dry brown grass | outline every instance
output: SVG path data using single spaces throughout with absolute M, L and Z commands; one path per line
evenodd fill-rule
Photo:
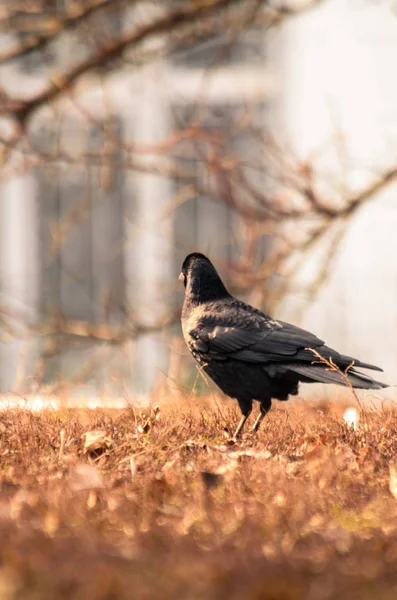
M 223 415 L 206 407 L 203 411 L 170 408 L 148 418 L 128 410 L 123 412 L 97 411 L 31 413 L 20 411 L 0 412 L 0 599 L 45 599 L 109 600 L 137 598 L 186 599 L 244 598 L 277 600 L 353 598 L 393 600 L 397 597 L 397 502 L 390 490 L 390 472 L 397 455 L 397 413 L 389 409 L 367 412 L 360 428 L 356 432 L 343 422 L 340 409 L 291 403 L 274 408 L 266 418 L 257 437 L 248 432 L 238 444 L 230 445 L 223 430 L 225 417 L 232 430 L 239 416 L 236 409 L 224 408 Z M 98 450 L 84 451 L 84 442 L 94 447 L 93 438 L 83 434 L 99 429 Z

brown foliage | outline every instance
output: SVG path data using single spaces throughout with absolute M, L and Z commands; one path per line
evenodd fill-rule
M 0 597 L 5 598 L 76 598 L 83 599 L 137 598 L 260 598 L 284 600 L 292 599 L 373 598 L 394 599 L 397 588 L 397 507 L 389 475 L 397 451 L 396 414 L 392 409 L 366 413 L 356 431 L 344 423 L 336 409 L 325 406 L 318 408 L 298 404 L 272 409 L 257 437 L 248 432 L 239 444 L 227 445 L 226 421 L 231 428 L 239 418 L 235 410 L 226 408 L 225 414 L 202 408 L 196 414 L 192 408 L 153 409 L 141 415 L 131 409 L 121 412 L 99 411 L 31 413 L 6 411 L 0 414 Z

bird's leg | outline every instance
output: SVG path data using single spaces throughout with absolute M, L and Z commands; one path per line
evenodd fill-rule
M 260 405 L 260 409 L 259 414 L 252 428 L 253 432 L 257 432 L 260 426 L 261 422 L 267 413 L 270 409 L 270 405 L 265 405 L 261 403 Z
M 237 439 L 241 434 L 245 424 L 251 412 L 251 409 L 248 414 L 243 415 L 240 420 L 235 432 L 233 438 Z
M 243 413 L 241 418 L 239 422 L 233 437 L 235 439 L 237 439 L 241 434 L 245 424 L 252 411 L 252 401 L 249 403 L 238 401 L 241 412 Z

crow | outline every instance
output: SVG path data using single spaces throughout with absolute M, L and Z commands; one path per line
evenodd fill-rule
M 191 353 L 205 373 L 212 379 L 225 394 L 237 400 L 242 416 L 233 438 L 239 437 L 251 412 L 254 399 L 260 403 L 259 413 L 252 430 L 257 431 L 263 418 L 270 409 L 272 398 L 284 401 L 291 395 L 297 395 L 299 382 L 316 382 L 346 385 L 346 376 L 352 388 L 379 389 L 387 386 L 356 370 L 356 366 L 382 372 L 382 369 L 341 354 L 326 346 L 324 342 L 311 333 L 280 320 L 274 320 L 259 310 L 232 296 L 227 290 L 213 265 L 207 257 L 200 253 L 193 253 L 188 255 L 184 261 L 179 279 L 184 282 L 185 292 L 181 321 L 184 339 Z M 336 366 L 340 371 L 332 370 L 322 359 Z

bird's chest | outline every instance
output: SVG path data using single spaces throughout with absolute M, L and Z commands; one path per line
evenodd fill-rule
M 197 328 L 199 328 L 200 321 L 194 314 L 187 320 L 182 322 L 182 329 L 184 340 L 190 351 L 196 360 L 202 364 L 204 357 L 203 355 L 206 355 L 209 349 L 208 344 L 197 332 Z
M 200 366 L 206 368 L 211 361 L 211 358 L 208 354 L 208 346 L 205 341 L 199 339 L 197 335 L 192 331 L 192 327 L 183 327 L 183 336 L 187 346 L 189 349 L 193 357 L 197 362 Z
M 197 361 L 200 366 L 205 366 L 209 363 L 210 359 L 207 354 L 203 351 L 203 349 L 198 348 L 197 345 L 196 340 L 192 340 L 192 338 L 186 339 L 185 337 L 185 340 L 190 351 L 195 360 Z

